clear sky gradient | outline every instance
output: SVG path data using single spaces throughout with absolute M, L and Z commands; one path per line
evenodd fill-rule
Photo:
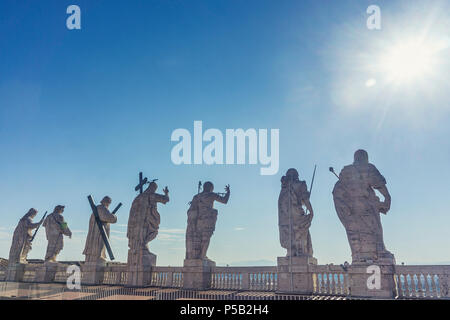
M 118 223 L 111 227 L 112 246 L 118 261 L 127 261 L 126 225 L 139 170 L 150 178 L 159 178 L 160 192 L 165 185 L 169 187 L 171 201 L 158 209 L 161 215 L 160 235 L 150 243 L 150 250 L 158 255 L 158 265 L 182 265 L 185 252 L 184 233 L 186 226 L 188 203 L 196 192 L 198 181 L 212 180 L 220 193 L 226 184 L 231 184 L 231 197 L 228 205 L 216 204 L 219 215 L 208 256 L 220 264 L 275 264 L 276 258 L 285 254 L 279 243 L 277 203 L 281 177 L 289 167 L 296 167 L 309 186 L 315 163 L 318 169 L 311 199 L 315 214 L 311 229 L 314 254 L 320 264 L 352 261 L 345 231 L 336 214 L 331 194 L 336 178 L 327 171 L 333 165 L 337 171 L 353 161 L 353 152 L 362 147 L 387 180 L 392 197 L 391 212 L 382 217 L 386 247 L 395 254 L 399 263 L 450 263 L 449 237 L 450 122 L 450 22 L 449 1 L 239 1 L 235 0 L 219 1 L 22 1 L 2 0 L 0 7 L 0 257 L 7 258 L 14 227 L 31 206 L 39 210 L 38 218 L 58 204 L 66 205 L 65 218 L 75 235 L 67 239 L 59 260 L 81 260 L 90 214 L 87 196 L 91 193 L 97 202 L 106 194 L 113 198 L 113 207 L 119 202 L 125 204 L 118 213 Z M 175 166 L 171 160 L 171 132 L 179 127 L 192 131 L 194 120 L 202 120 L 204 128 L 231 129 L 280 129 L 280 171 L 275 176 L 260 176 L 259 165 L 223 166 Z M 388 63 L 383 57 L 394 49 L 417 38 L 427 51 L 428 64 L 408 79 L 393 81 L 389 76 L 399 63 Z M 81 7 L 82 29 L 70 31 L 66 27 L 66 8 L 73 3 Z M 368 30 L 366 8 L 375 3 L 382 9 L 381 30 Z M 29 257 L 43 259 L 46 245 L 45 233 L 41 229 Z

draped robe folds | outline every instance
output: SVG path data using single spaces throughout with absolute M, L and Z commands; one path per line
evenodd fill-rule
M 160 215 L 157 209 L 157 202 L 166 204 L 169 200 L 168 196 L 150 192 L 148 189 L 146 191 L 136 197 L 131 206 L 128 224 L 127 235 L 129 242 L 129 248 L 132 255 L 143 256 L 151 255 L 148 249 L 148 243 L 154 239 L 157 236 L 160 223 Z M 133 261 L 134 265 L 140 261 Z
M 46 261 L 50 260 L 54 260 L 63 248 L 63 235 L 70 236 L 72 233 L 68 227 L 64 228 L 63 227 L 65 224 L 64 217 L 60 214 L 55 212 L 47 216 L 43 224 L 46 231 L 46 235 L 48 242 L 45 259 Z
M 310 193 L 307 190 L 306 182 L 297 180 L 291 181 L 283 180 L 278 202 L 280 240 L 281 246 L 287 250 L 287 256 L 313 256 L 312 242 L 309 230 L 312 220 L 312 215 L 308 214 L 307 216 L 302 206 L 304 200 L 309 200 Z M 292 222 L 292 230 L 290 230 L 290 222 Z M 289 183 L 291 184 L 289 189 Z
M 23 217 L 19 222 L 17 226 L 14 231 L 12 245 L 10 249 L 9 258 L 9 263 L 21 263 L 26 264 L 27 254 L 31 250 L 31 246 L 32 230 L 38 227 L 40 223 L 33 223 L 32 218 L 28 217 Z
M 203 259 L 201 251 L 202 244 L 209 241 L 215 230 L 218 212 L 217 210 L 213 208 L 214 201 L 217 201 L 226 204 L 228 200 L 226 196 L 222 196 L 213 192 L 203 192 L 194 196 L 187 213 L 188 217 L 186 235 L 186 259 Z
M 105 245 L 95 218 L 95 216 L 92 212 L 89 223 L 89 229 L 84 250 L 83 253 L 86 257 L 86 262 L 91 262 L 106 261 Z M 103 204 L 97 206 L 97 209 L 100 220 L 103 224 L 106 235 L 109 237 L 110 233 L 110 223 L 116 223 L 117 219 L 116 215 L 112 214 Z
M 355 164 L 344 167 L 339 176 L 339 180 L 336 184 L 333 190 L 333 195 L 335 206 L 339 219 L 345 227 L 352 253 L 353 262 L 366 262 L 369 260 L 375 261 L 381 257 L 394 257 L 384 246 L 383 233 L 380 216 L 380 209 L 382 204 L 376 195 L 374 189 L 380 189 L 386 185 L 386 180 L 380 173 L 375 166 L 370 164 Z

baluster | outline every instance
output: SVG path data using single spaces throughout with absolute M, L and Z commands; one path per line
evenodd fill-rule
M 430 274 L 426 274 L 425 279 L 426 295 L 424 296 L 428 297 L 432 297 L 432 293 L 431 280 L 430 282 L 431 277 Z
M 339 295 L 343 295 L 343 274 L 339 273 L 337 274 L 338 284 L 338 290 L 339 288 L 338 293 Z
M 316 273 L 312 273 L 313 287 L 313 293 L 317 293 L 317 277 Z
M 234 278 L 235 274 L 233 273 L 229 273 L 230 276 L 228 289 L 232 289 L 233 287 Z
M 437 289 L 435 276 L 436 275 L 432 274 L 430 276 L 430 287 L 431 297 L 436 298 L 438 297 L 438 291 Z
M 417 277 L 417 297 L 423 297 L 424 290 L 422 280 L 422 276 L 423 276 L 422 274 L 418 274 Z
M 333 294 L 333 289 L 331 275 L 332 274 L 328 273 L 326 275 L 327 279 L 328 289 L 328 294 Z
M 397 293 L 399 297 L 403 297 L 405 296 L 404 289 L 404 282 L 405 280 L 403 274 L 398 274 L 400 275 L 397 275 L 398 282 L 397 283 Z
M 239 272 L 237 273 L 236 274 L 236 281 L 234 289 L 240 289 L 241 285 L 241 273 Z
M 225 286 L 225 279 L 226 281 L 225 273 L 221 273 L 220 276 L 220 287 L 222 290 Z
M 323 292 L 324 294 L 328 294 L 329 292 L 328 285 L 329 287 L 328 281 L 329 283 L 328 279 L 328 275 L 325 273 L 322 274 L 323 284 L 323 288 L 324 288 Z
M 273 273 L 271 273 L 271 285 L 270 290 L 273 291 L 275 290 L 275 274 Z
M 321 273 L 318 274 L 319 282 L 319 293 L 323 294 L 325 289 L 324 288 L 324 281 L 323 274 Z
M 415 278 L 415 274 L 410 274 L 409 282 L 410 286 L 410 296 L 415 297 L 416 295 L 416 287 Z
M 334 278 L 333 274 L 329 273 L 328 273 L 329 285 L 330 288 L 329 293 L 333 295 L 335 294 L 335 291 Z
M 414 274 L 413 279 L 414 281 L 413 282 L 414 294 L 415 297 L 418 297 L 420 293 L 419 288 L 419 283 L 417 274 Z
M 410 275 L 408 274 L 407 273 L 404 277 L 404 284 L 403 282 L 405 289 L 405 297 L 410 297 L 411 295 L 410 284 L 409 279 L 410 281 Z

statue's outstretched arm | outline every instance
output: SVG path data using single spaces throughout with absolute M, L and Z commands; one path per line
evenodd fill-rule
M 215 200 L 224 204 L 227 204 L 228 201 L 230 196 L 230 187 L 228 184 L 225 188 L 226 193 L 225 196 L 222 196 L 218 194 L 216 194 L 216 198 Z

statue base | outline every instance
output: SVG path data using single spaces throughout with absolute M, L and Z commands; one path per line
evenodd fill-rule
M 387 299 L 395 298 L 396 294 L 396 286 L 394 278 L 395 270 L 395 265 L 391 263 L 383 263 L 379 260 L 373 263 L 360 264 L 353 264 L 348 268 L 348 272 L 350 285 L 350 295 L 353 297 Z
M 137 255 L 129 250 L 128 259 L 127 271 L 128 271 L 127 287 L 142 287 L 149 286 L 151 283 L 152 268 L 156 265 L 157 256 L 154 254 L 147 251 L 142 255 Z M 139 261 L 135 264 L 134 261 Z
M 36 271 L 35 280 L 36 282 L 45 283 L 50 283 L 54 281 L 55 280 L 55 276 L 58 268 L 58 263 L 54 262 L 45 262 L 43 266 L 39 267 Z
M 313 293 L 313 280 L 311 266 L 317 265 L 317 259 L 310 256 L 295 256 L 291 257 L 278 257 L 277 261 L 278 283 L 278 293 L 288 293 L 311 294 Z
M 99 261 L 97 262 L 85 262 L 81 267 L 82 272 L 82 276 L 81 283 L 85 285 L 99 285 L 103 283 L 104 276 L 104 272 L 106 265 L 106 261 Z
M 23 281 L 23 276 L 24 278 L 26 264 L 20 263 L 16 263 L 8 265 L 6 277 L 6 281 L 16 282 L 20 282 Z
M 200 290 L 209 289 L 211 286 L 211 282 L 212 268 L 216 266 L 216 264 L 214 261 L 207 259 L 184 259 L 183 276 L 183 289 Z

